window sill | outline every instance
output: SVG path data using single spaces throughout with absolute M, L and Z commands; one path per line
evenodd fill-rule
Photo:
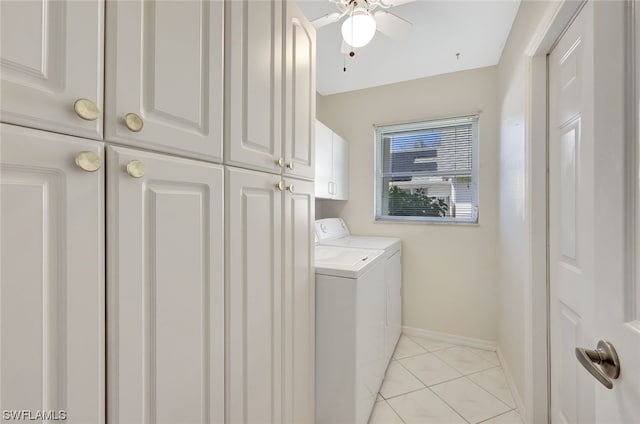
M 466 226 L 470 226 L 475 227 L 480 226 L 479 220 L 471 221 L 473 220 L 466 221 L 448 220 L 434 219 L 415 217 L 394 217 L 385 216 L 381 217 L 375 217 L 374 222 L 384 224 L 426 224 L 445 225 Z

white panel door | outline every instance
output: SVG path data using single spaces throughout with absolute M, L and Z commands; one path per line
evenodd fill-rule
M 224 280 L 223 171 L 222 166 L 111 146 L 107 150 L 108 178 L 107 292 L 108 296 L 108 418 L 110 423 L 167 423 L 224 423 Z
M 316 161 L 315 174 L 315 194 L 316 198 L 329 199 L 333 198 L 333 173 L 332 169 L 333 163 L 333 140 L 332 142 L 333 132 L 329 128 L 320 121 L 316 120 L 315 135 L 315 157 Z
M 315 29 L 293 1 L 285 2 L 286 14 L 285 43 L 286 70 L 285 89 L 286 121 L 284 130 L 285 134 L 285 160 L 286 164 L 285 173 L 291 176 L 313 179 L 315 175 L 314 145 L 315 131 L 316 75 L 316 36 Z
M 251 168 L 273 173 L 281 173 L 285 163 L 282 153 L 282 116 L 283 62 L 282 58 L 283 4 L 282 0 L 227 0 L 225 4 L 226 10 L 226 56 L 225 60 L 226 80 L 226 97 L 225 162 L 228 164 Z
M 625 103 L 634 93 L 625 86 L 625 31 L 630 28 L 625 25 L 631 2 L 588 2 L 563 36 L 549 57 L 549 185 L 551 371 L 551 413 L 553 423 L 640 423 L 640 323 L 637 270 L 635 266 L 633 220 L 637 218 L 631 187 L 637 192 L 638 161 L 629 168 L 628 152 L 637 151 L 625 130 L 626 118 L 633 119 L 636 126 L 638 117 L 626 115 Z M 620 375 L 606 376 L 595 362 L 603 357 L 595 350 L 600 340 L 611 342 L 619 356 Z M 584 357 L 579 349 L 586 349 Z
M 223 71 L 223 1 L 170 1 L 165 0 L 143 1 L 107 1 L 107 45 L 105 139 L 131 145 L 211 161 L 220 161 L 222 156 Z
M 38 411 L 46 412 L 71 424 L 103 423 L 105 414 L 104 346 L 104 168 L 89 173 L 76 166 L 73 161 L 81 152 L 94 158 L 89 165 L 98 165 L 104 156 L 102 143 L 2 124 L 0 128 L 0 235 L 0 408 L 3 412 L 2 422 L 36 419 Z M 15 414 L 24 411 L 21 419 Z
M 0 115 L 1 121 L 28 127 L 96 139 L 102 139 L 102 117 L 100 112 L 84 116 L 89 120 L 82 119 L 74 110 L 74 105 L 78 99 L 87 99 L 100 111 L 103 106 L 103 64 L 104 4 L 103 0 L 89 1 L 13 1 L 0 1 L 0 96 L 2 100 Z
M 332 198 L 336 200 L 348 200 L 348 195 L 349 151 L 347 141 L 334 132 L 333 135 L 333 183 Z
M 306 181 L 286 179 L 287 190 L 284 196 L 284 353 L 284 384 L 285 406 L 283 423 L 298 424 L 314 424 L 315 373 L 315 302 L 314 239 L 315 203 L 313 193 L 315 184 Z
M 227 279 L 226 285 L 227 301 L 227 421 L 234 424 L 275 423 L 283 422 L 282 399 L 283 356 L 282 321 L 283 317 L 282 248 L 282 192 L 276 186 L 280 179 L 277 175 L 226 167 Z

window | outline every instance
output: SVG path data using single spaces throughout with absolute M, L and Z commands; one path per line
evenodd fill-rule
M 459 222 L 476 223 L 478 219 L 478 116 L 458 118 L 417 123 L 382 126 L 375 126 L 376 153 L 375 172 L 376 177 L 375 188 L 375 206 L 376 220 L 383 220 L 441 222 Z

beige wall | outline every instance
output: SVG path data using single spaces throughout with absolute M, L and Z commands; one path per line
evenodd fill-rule
M 348 140 L 350 149 L 349 200 L 345 202 L 329 201 L 318 201 L 318 217 L 340 216 L 345 219 L 354 234 L 397 236 L 403 240 L 403 325 L 487 340 L 497 340 L 498 302 L 498 263 L 497 259 L 498 233 L 498 138 L 497 67 L 488 67 L 329 96 L 318 96 L 317 118 Z M 480 225 L 408 224 L 374 223 L 374 148 L 373 125 L 468 114 L 482 110 L 480 117 Z

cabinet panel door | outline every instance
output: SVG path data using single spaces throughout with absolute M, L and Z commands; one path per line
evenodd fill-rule
M 286 174 L 299 177 L 313 179 L 315 175 L 314 146 L 315 131 L 316 63 L 316 36 L 314 28 L 293 1 L 287 1 L 285 5 L 286 9 L 286 22 L 285 31 L 286 49 L 285 53 L 286 61 L 285 97 L 286 113 L 285 134 L 286 146 L 285 150 Z
M 275 175 L 227 167 L 226 171 L 227 227 L 227 306 L 228 310 L 227 355 L 227 419 L 231 424 L 280 423 L 282 419 L 282 291 L 281 211 L 282 193 L 274 187 L 280 178 Z
M 111 1 L 107 3 L 107 24 L 106 115 L 105 130 L 107 139 L 130 145 L 211 161 L 220 161 L 222 156 L 223 70 L 223 1 L 172 1 L 162 0 L 138 1 Z M 129 129 L 124 116 L 130 113 L 136 113 L 143 121 L 142 129 L 137 133 Z
M 2 122 L 14 123 L 23 126 L 96 139 L 102 139 L 102 115 L 91 121 L 82 119 L 74 111 L 74 103 L 81 98 L 90 100 L 101 110 L 103 106 L 103 66 L 104 2 L 100 0 L 92 1 L 43 0 L 39 1 L 0 1 L 0 69 L 1 81 L 0 96 L 2 100 L 0 113 Z
M 315 151 L 316 166 L 315 173 L 315 198 L 331 199 L 333 196 L 333 173 L 332 169 L 333 163 L 333 140 L 332 142 L 333 132 L 328 127 L 321 122 L 316 120 L 315 139 L 316 146 Z
M 276 173 L 280 173 L 282 169 L 278 162 L 282 155 L 282 81 L 283 77 L 282 62 L 282 0 L 226 0 L 226 69 L 227 73 L 226 104 L 225 163 Z
M 315 203 L 313 194 L 314 186 L 313 182 L 287 179 L 287 186 L 293 185 L 292 190 L 286 192 L 284 198 L 284 267 L 284 353 L 285 375 L 284 388 L 285 400 L 284 423 L 299 424 L 314 424 L 315 364 L 315 285 L 314 256 L 315 248 L 313 239 Z
M 334 184 L 333 199 L 340 200 L 348 200 L 349 158 L 349 153 L 347 141 L 333 132 L 333 178 Z
M 224 289 L 223 171 L 222 166 L 122 148 L 109 147 L 107 151 L 108 173 L 108 294 L 108 417 L 110 423 L 220 423 L 224 421 Z M 127 170 L 138 176 L 143 169 L 144 175 L 135 179 Z
M 67 424 L 103 423 L 105 395 L 104 366 L 104 181 L 102 168 L 94 172 L 87 172 L 74 165 L 74 158 L 81 152 L 90 152 L 101 159 L 104 151 L 100 143 L 3 124 L 0 128 L 0 239 L 0 293 L 0 409 L 4 411 L 53 411 L 61 419 L 60 411 L 65 411 Z

